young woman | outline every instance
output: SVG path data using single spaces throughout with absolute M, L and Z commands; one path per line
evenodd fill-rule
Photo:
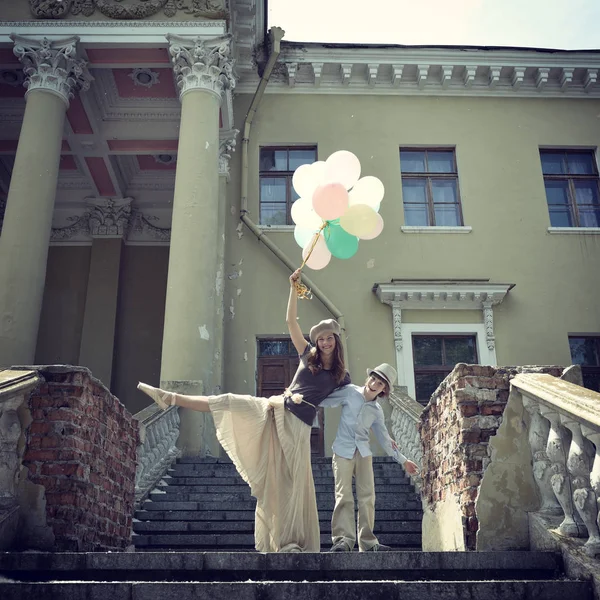
M 212 412 L 219 441 L 243 478 L 250 485 L 252 494 L 257 500 L 255 519 L 255 548 L 261 552 L 320 552 L 320 529 L 311 464 L 310 434 L 317 406 L 337 387 L 351 383 L 345 367 L 339 324 L 332 319 L 322 321 L 310 329 L 311 345 L 305 340 L 297 320 L 297 297 L 294 285 L 301 275 L 298 269 L 290 277 L 290 291 L 286 317 L 291 339 L 300 357 L 300 364 L 289 387 L 283 395 L 266 398 L 232 394 L 213 396 L 190 396 L 173 393 L 141 383 L 137 387 L 150 396 L 163 409 L 176 405 L 203 412 Z

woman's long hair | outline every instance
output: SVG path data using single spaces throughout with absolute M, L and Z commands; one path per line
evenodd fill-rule
M 337 384 L 341 383 L 345 376 L 346 370 L 344 357 L 344 353 L 340 337 L 334 333 L 335 342 L 335 346 L 332 363 L 331 372 Z M 308 367 L 313 375 L 315 375 L 323 369 L 322 359 L 318 348 L 318 344 L 315 344 L 309 353 L 307 361 Z

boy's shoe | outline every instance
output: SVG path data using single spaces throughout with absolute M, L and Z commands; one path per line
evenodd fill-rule
M 341 540 L 332 546 L 329 552 L 351 552 L 352 550 L 347 543 L 343 540 Z
M 375 552 L 392 551 L 392 547 L 378 543 L 365 551 L 370 552 Z

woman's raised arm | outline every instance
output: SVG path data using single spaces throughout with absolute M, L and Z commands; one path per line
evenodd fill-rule
M 286 320 L 292 341 L 299 355 L 302 355 L 308 344 L 303 335 L 297 320 L 297 294 L 295 288 L 295 282 L 300 280 L 300 269 L 298 269 L 289 277 L 290 285 L 290 291 L 287 308 Z

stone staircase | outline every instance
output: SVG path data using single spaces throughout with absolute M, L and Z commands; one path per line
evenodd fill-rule
M 150 497 L 135 515 L 134 528 L 134 543 L 137 551 L 180 550 L 250 551 L 254 549 L 253 530 L 255 499 L 251 497 L 249 487 L 241 478 L 228 459 L 207 459 L 180 458 L 163 480 L 164 484 L 151 493 Z M 376 529 L 380 542 L 399 550 L 421 549 L 421 501 L 401 467 L 388 457 L 375 457 L 373 462 L 376 486 Z M 313 470 L 320 520 L 322 550 L 328 549 L 331 544 L 331 516 L 334 505 L 334 482 L 330 458 L 313 458 Z
M 591 582 L 566 580 L 561 577 L 562 567 L 560 555 L 540 552 L 425 553 L 417 551 L 383 553 L 264 554 L 255 552 L 223 552 L 63 553 L 0 553 L 0 599 L 5 600 L 23 600 L 30 597 L 39 600 L 188 600 L 203 598 L 214 600 L 277 600 L 288 599 L 313 600 L 383 598 L 391 600 L 593 600 Z

